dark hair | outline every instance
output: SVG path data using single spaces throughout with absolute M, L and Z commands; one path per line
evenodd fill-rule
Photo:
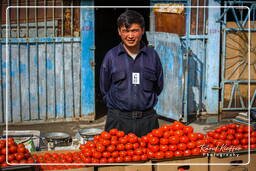
M 128 28 L 133 24 L 138 24 L 143 28 L 145 27 L 145 23 L 144 18 L 141 14 L 135 11 L 131 10 L 128 10 L 126 11 L 119 16 L 117 20 L 117 25 L 119 29 L 120 27 L 125 26 L 127 28 Z

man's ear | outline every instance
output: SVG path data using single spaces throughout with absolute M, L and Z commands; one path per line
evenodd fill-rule
M 118 32 L 119 36 L 121 36 L 121 32 L 120 28 L 118 28 Z

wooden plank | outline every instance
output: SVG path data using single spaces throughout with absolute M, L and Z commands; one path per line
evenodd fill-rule
M 20 80 L 19 75 L 19 45 L 10 45 L 11 47 L 10 59 L 11 63 L 11 71 L 10 75 L 11 83 L 11 99 L 10 104 L 12 108 L 12 116 L 13 122 L 19 122 L 23 119 L 21 117 L 20 94 L 20 85 L 21 87 L 19 80 Z
M 6 45 L 2 45 L 2 49 L 1 54 L 2 61 L 1 65 L 2 69 L 1 73 L 2 79 L 3 95 L 2 93 L 3 97 L 2 99 L 3 106 L 2 110 L 3 110 L 2 114 L 3 114 L 2 118 L 3 120 L 1 121 L 5 122 L 7 112 L 6 111 L 6 85 L 7 87 L 6 82 L 6 70 L 7 66 L 6 59 Z
M 75 117 L 79 117 L 81 113 L 81 105 L 80 107 L 81 99 L 81 81 L 80 77 L 81 67 L 81 60 L 80 62 L 81 56 L 81 44 L 79 43 L 74 43 L 73 46 L 73 51 L 74 55 L 73 62 L 73 75 L 74 85 L 73 83 L 74 89 L 74 115 Z
M 36 44 L 34 45 L 31 44 L 30 47 L 29 62 L 30 60 L 29 68 L 30 66 L 30 99 L 31 115 L 31 119 L 34 120 L 39 119 L 39 110 L 38 112 L 39 106 L 38 88 L 38 69 L 38 61 L 37 46 Z
M 29 65 L 29 57 L 28 50 L 30 50 L 29 47 L 29 45 L 23 44 L 21 45 L 20 46 L 20 77 L 21 95 L 21 111 L 22 119 L 23 121 L 30 120 L 30 101 L 29 96 L 30 98 L 29 89 L 29 69 L 28 71 Z
M 84 115 L 95 114 L 95 91 L 94 93 L 95 85 L 95 80 L 94 76 L 95 72 L 94 70 L 95 68 L 90 64 L 94 62 L 94 51 L 95 41 L 94 30 L 95 26 L 94 9 L 84 8 L 79 11 L 81 11 L 81 15 L 80 19 L 81 23 L 81 28 L 89 28 L 87 29 L 81 29 L 81 47 L 82 51 L 81 60 L 81 115 Z M 92 5 L 95 3 L 92 1 L 83 1 L 82 0 L 81 5 Z
M 4 83 L 3 78 L 4 78 L 3 73 L 3 61 L 4 63 L 3 59 L 3 55 L 2 51 L 5 50 L 1 48 L 3 48 L 2 44 L 0 44 L 0 122 L 3 123 L 4 121 L 4 116 L 5 112 L 3 107 L 4 103 L 3 94 L 5 90 L 3 87 Z
M 54 50 L 54 45 L 52 44 L 47 44 L 46 68 L 47 70 L 47 115 L 48 119 L 55 118 L 55 75 L 54 71 L 55 69 Z
M 63 48 L 61 43 L 57 43 L 59 44 L 56 44 L 55 56 L 56 76 L 55 74 L 56 82 L 56 112 L 57 118 L 64 118 L 64 79 L 63 81 L 64 75 L 63 68 L 64 66 L 62 54 Z
M 65 87 L 65 100 L 66 114 L 66 118 L 72 118 L 73 116 L 73 91 L 72 74 L 72 59 L 73 61 L 71 54 L 71 44 L 64 44 L 64 69 L 65 83 L 64 81 Z
M 46 100 L 47 95 L 46 90 L 47 92 L 46 79 L 46 62 L 45 44 L 39 44 L 39 59 L 38 57 L 39 63 L 39 67 L 38 65 L 39 71 L 39 85 L 38 89 L 39 93 L 39 109 L 40 119 L 44 119 L 43 120 L 47 119 L 46 110 L 47 105 Z

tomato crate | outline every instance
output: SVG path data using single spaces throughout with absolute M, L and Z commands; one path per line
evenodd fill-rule
M 18 165 L 16 166 L 12 166 L 4 167 L 0 168 L 1 171 L 39 171 L 39 167 L 38 166 L 34 166 L 22 165 L 24 166 L 20 165 L 21 166 Z
M 176 170 L 181 170 L 198 171 L 198 170 L 203 171 L 208 171 L 208 165 L 209 157 L 208 157 L 201 155 L 196 155 L 198 156 L 180 157 L 175 157 L 168 159 L 152 159 L 153 167 L 155 168 L 152 170 L 157 171 Z M 205 165 L 191 165 L 191 163 L 201 163 L 199 164 L 205 163 Z M 178 164 L 175 164 L 176 163 Z

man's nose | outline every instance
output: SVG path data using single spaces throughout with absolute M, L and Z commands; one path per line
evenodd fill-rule
M 128 33 L 128 37 L 133 37 L 133 35 L 132 31 L 129 31 Z

